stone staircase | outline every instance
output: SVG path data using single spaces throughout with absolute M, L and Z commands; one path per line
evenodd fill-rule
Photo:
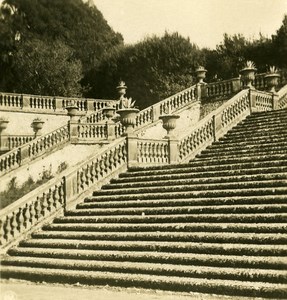
M 287 113 L 287 109 L 281 110 L 252 114 L 227 133 L 224 137 L 210 146 L 188 164 L 143 168 L 134 168 L 114 179 L 75 208 L 66 212 L 65 216 L 56 218 L 52 224 L 48 224 L 15 247 L 11 248 L 2 260 L 1 278 L 12 278 L 50 282 L 76 283 L 98 285 L 130 286 L 192 292 L 211 293 L 229 295 L 287 299 Z

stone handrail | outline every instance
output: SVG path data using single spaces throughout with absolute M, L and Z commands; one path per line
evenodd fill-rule
M 278 91 L 278 109 L 283 109 L 281 108 L 287 107 L 287 86 L 286 84 L 283 88 Z
M 203 149 L 210 145 L 213 141 L 217 140 L 225 134 L 229 130 L 253 111 L 263 111 L 272 110 L 274 106 L 274 99 L 273 94 L 269 93 L 246 89 L 240 92 L 216 110 L 205 117 L 194 127 L 192 132 L 179 141 L 178 148 L 178 156 L 180 162 L 187 162 Z
M 135 128 L 139 128 L 143 126 L 147 125 L 159 120 L 159 116 L 165 113 L 172 113 L 184 107 L 194 101 L 198 100 L 198 96 L 197 84 L 190 87 L 163 100 L 145 109 L 140 111 L 136 118 L 136 123 Z
M 35 95 L 8 93 L 0 92 L 0 110 L 23 112 L 22 111 L 28 112 L 49 113 L 66 115 L 65 108 L 71 99 L 76 103 L 80 111 L 86 112 L 89 111 L 95 111 L 104 107 L 108 105 L 114 105 L 116 101 L 115 100 L 95 99 L 71 97 L 47 96 Z
M 100 185 L 105 183 L 117 173 L 125 171 L 127 158 L 126 147 L 126 140 L 123 138 L 111 144 L 103 153 L 96 155 L 88 161 L 81 164 L 65 172 L 63 177 L 54 178 L 44 185 L 39 187 L 0 211 L 1 232 L 1 246 L 4 247 L 21 235 L 29 231 L 42 221 L 60 211 L 67 208 L 79 195 L 84 193 L 89 190 L 90 186 Z
M 69 126 L 65 125 L 45 135 L 39 137 L 31 141 L 0 156 L 0 176 L 22 165 L 27 162 L 32 160 L 48 151 L 46 150 L 51 151 L 68 142 L 69 142 L 69 134 L 68 127 Z

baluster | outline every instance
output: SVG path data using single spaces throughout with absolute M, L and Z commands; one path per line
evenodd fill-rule
M 36 223 L 37 220 L 36 217 L 35 202 L 32 202 L 30 206 L 30 215 L 31 223 L 32 225 Z
M 25 206 L 23 214 L 24 216 L 24 224 L 25 228 L 30 228 L 32 224 L 31 223 L 30 205 L 30 204 L 27 203 Z
M 17 218 L 17 213 L 15 210 L 12 214 L 11 223 L 11 231 L 12 237 L 14 237 L 15 238 L 18 234 L 19 232 Z
M 11 240 L 9 239 L 13 237 L 11 231 L 11 216 L 12 215 L 8 214 L 4 223 L 4 237 L 6 241 L 7 241 Z
M 21 232 L 25 229 L 24 218 L 24 210 L 21 206 L 19 209 L 18 218 L 18 228 L 19 232 Z
M 42 199 L 40 200 L 39 198 L 41 205 L 41 216 L 45 217 L 48 211 L 48 205 L 46 193 L 43 193 L 42 197 L 41 197 Z

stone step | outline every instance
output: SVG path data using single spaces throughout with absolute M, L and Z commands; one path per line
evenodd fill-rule
M 287 134 L 287 129 L 286 132 L 278 134 L 272 134 L 270 131 L 270 134 L 259 133 L 256 135 L 248 135 L 243 133 L 231 135 L 227 134 L 227 135 L 221 138 L 219 138 L 219 141 L 223 141 L 229 143 L 234 142 L 238 143 L 239 142 L 246 141 L 249 143 L 255 143 L 263 141 L 268 139 L 275 135 L 276 137 L 280 137 L 284 139 L 286 142 Z
M 273 283 L 285 283 L 287 279 L 287 271 L 283 270 L 257 269 L 237 268 L 201 266 L 199 272 L 198 266 L 194 266 L 169 264 L 145 263 L 137 262 L 128 262 L 124 261 L 120 262 L 91 260 L 93 261 L 56 259 L 36 257 L 14 257 L 16 258 L 7 257 L 2 263 L 3 266 L 11 266 L 39 268 L 48 268 L 72 270 L 80 270 L 123 273 L 140 274 L 146 274 L 172 276 L 199 278 L 220 279 L 248 281 L 261 281 Z
M 287 153 L 272 154 L 260 155 L 259 156 L 254 153 L 252 153 L 248 155 L 240 155 L 221 156 L 221 158 L 219 161 L 217 157 L 213 158 L 212 157 L 207 160 L 208 159 L 202 158 L 198 158 L 194 159 L 191 163 L 192 166 L 211 166 L 215 165 L 236 164 L 240 164 L 248 162 L 262 162 L 278 160 L 287 162 Z
M 132 215 L 164 215 L 168 214 L 172 215 L 187 214 L 196 214 L 219 213 L 227 213 L 225 214 L 234 213 L 274 213 L 278 212 L 283 213 L 287 212 L 287 204 L 280 204 L 258 205 L 256 204 L 248 205 L 224 205 L 189 206 L 191 205 L 172 207 L 174 206 L 156 207 L 147 207 L 125 208 L 91 208 L 79 207 L 74 210 L 67 211 L 65 215 L 68 216 L 103 216 L 107 215 L 111 216 Z
M 269 130 L 277 130 L 279 131 L 283 129 L 286 129 L 287 125 L 287 117 L 284 121 L 280 120 L 275 120 L 269 123 L 264 122 L 248 123 L 249 122 L 245 123 L 238 124 L 234 127 L 229 130 L 228 133 L 231 132 L 246 132 L 248 131 L 253 132 L 257 132 Z
M 169 178 L 162 178 L 159 176 L 155 176 L 148 181 L 149 178 L 143 178 L 147 180 L 141 180 L 136 176 L 133 181 L 120 182 L 116 180 L 114 180 L 109 184 L 102 186 L 103 190 L 109 189 L 120 188 L 141 187 L 154 186 L 175 185 L 186 184 L 210 184 L 217 183 L 242 182 L 252 182 L 267 181 L 276 180 L 287 179 L 287 172 L 283 173 L 261 174 L 244 175 L 216 177 L 208 177 L 198 178 L 194 176 L 194 179 L 188 174 L 183 174 L 180 176 L 175 176 L 175 179 L 172 174 Z M 212 175 L 217 175 L 216 173 Z
M 239 145 L 235 144 L 235 143 L 230 145 L 226 144 L 222 144 L 218 145 L 219 144 L 213 144 L 209 146 L 204 150 L 200 153 L 209 153 L 210 151 L 223 152 L 227 152 L 240 150 L 244 150 L 248 151 L 257 150 L 263 149 L 267 151 L 268 150 L 279 149 L 286 148 L 287 146 L 287 141 L 282 141 L 284 142 L 272 143 L 251 144 Z
M 40 268 L 18 267 L 5 266 L 2 271 L 2 276 L 5 278 L 13 277 L 18 279 L 33 280 L 49 282 L 57 282 L 73 284 L 104 285 L 108 285 L 128 287 L 163 289 L 186 292 L 196 292 L 232 295 L 240 296 L 265 297 L 274 297 L 283 299 L 286 298 L 286 285 L 277 283 L 272 283 L 248 281 L 238 281 L 234 280 L 197 278 L 141 274 L 127 273 L 103 272 L 78 270 L 54 269 Z
M 287 179 L 275 179 L 277 180 L 254 181 L 232 182 L 210 183 L 206 183 L 202 182 L 198 183 L 194 183 L 193 180 L 187 180 L 179 181 L 173 185 L 157 186 L 137 187 L 124 187 L 118 186 L 118 188 L 108 189 L 104 190 L 100 190 L 93 192 L 93 196 L 125 195 L 134 194 L 164 193 L 168 193 L 189 191 L 200 192 L 204 191 L 206 192 L 210 191 L 219 192 L 224 192 L 232 189 L 236 190 L 247 189 L 268 189 L 272 187 L 274 188 L 285 187 L 287 192 Z
M 126 250 L 130 248 L 141 251 L 153 251 L 188 252 L 192 251 L 195 242 L 204 244 L 203 248 L 207 247 L 206 243 L 210 243 L 212 248 L 213 243 L 220 243 L 245 244 L 272 245 L 272 248 L 264 247 L 256 247 L 260 256 L 263 252 L 267 255 L 287 255 L 287 234 L 259 233 L 245 233 L 191 232 L 192 233 L 184 232 L 122 232 L 103 233 L 91 232 L 68 232 L 42 231 L 31 234 L 33 239 L 22 241 L 19 246 L 28 247 L 37 247 L 42 248 L 46 246 L 50 248 L 73 247 L 81 248 L 80 243 L 85 247 L 104 247 L 111 248 L 115 250 L 122 249 Z M 275 245 L 281 245 L 276 248 Z
M 196 159 L 200 158 L 204 159 L 208 158 L 209 159 L 215 160 L 222 159 L 231 159 L 241 157 L 239 156 L 246 157 L 256 157 L 261 156 L 278 155 L 282 154 L 283 155 L 287 153 L 287 147 L 275 147 L 272 149 L 267 149 L 263 148 L 255 149 L 239 149 L 231 151 L 223 151 L 219 152 L 216 150 L 210 150 L 206 152 L 200 152 L 202 153 L 196 155 Z
M 215 206 L 220 205 L 250 205 L 259 204 L 263 205 L 270 204 L 287 204 L 287 195 L 278 195 L 276 196 L 257 196 L 239 197 L 241 196 L 233 197 L 205 198 L 169 199 L 163 198 L 159 199 L 133 200 L 126 201 L 121 199 L 112 201 L 89 201 L 89 198 L 84 202 L 77 205 L 76 209 L 89 209 L 96 208 L 100 209 L 119 208 L 136 208 L 163 207 L 194 206 L 202 206 L 211 205 Z
M 260 160 L 260 159 L 254 161 L 254 159 L 250 161 L 244 161 L 236 160 L 224 162 L 220 165 L 221 161 L 209 161 L 209 164 L 203 164 L 201 165 L 199 160 L 193 161 L 187 164 L 174 164 L 166 165 L 155 167 L 156 166 L 142 167 L 135 167 L 131 168 L 126 172 L 119 175 L 120 178 L 140 175 L 154 175 L 174 173 L 191 172 L 207 172 L 216 171 L 231 170 L 254 169 L 254 168 L 258 169 L 268 167 L 280 167 L 287 166 L 287 155 L 278 155 L 276 159 L 264 160 L 265 159 Z
M 151 182 L 155 183 L 160 180 L 170 180 L 193 179 L 195 183 L 200 180 L 211 182 L 225 181 L 229 181 L 231 182 L 237 179 L 245 181 L 252 180 L 267 180 L 273 178 L 282 178 L 286 176 L 287 172 L 287 166 L 280 167 L 273 167 L 248 169 L 230 170 L 217 171 L 201 172 L 193 172 L 189 169 L 180 169 L 175 171 L 178 171 L 174 173 L 154 175 L 146 175 L 143 171 L 141 175 L 133 176 L 129 173 L 132 176 L 126 177 L 121 177 L 110 180 L 110 184 L 129 184 L 140 183 Z
M 222 267 L 243 268 L 262 269 L 285 270 L 287 269 L 287 262 L 286 257 L 276 256 L 263 256 L 265 255 L 256 256 L 233 255 L 190 253 L 175 253 L 167 252 L 145 251 L 121 251 L 74 249 L 68 249 L 50 248 L 17 247 L 19 248 L 13 248 L 8 251 L 8 255 L 52 258 L 88 260 L 88 261 L 97 260 L 143 262 L 150 263 L 166 263 L 182 265 L 213 266 Z M 225 245 L 218 244 L 221 249 L 224 249 Z M 226 248 L 230 248 L 228 244 Z
M 214 190 L 184 190 L 189 188 L 185 187 L 181 190 L 173 191 L 172 188 L 169 191 L 167 186 L 164 194 L 162 189 L 158 193 L 154 190 L 147 193 L 134 193 L 124 194 L 125 190 L 121 195 L 113 194 L 104 194 L 99 195 L 100 192 L 94 192 L 93 196 L 85 199 L 85 202 L 106 201 L 115 201 L 123 200 L 121 201 L 140 200 L 148 200 L 169 199 L 204 198 L 208 198 L 217 197 L 215 198 L 224 197 L 249 196 L 255 196 L 286 195 L 287 191 L 287 187 L 274 187 L 264 188 L 260 187 L 256 188 L 250 188 Z
M 240 146 L 258 145 L 261 144 L 267 144 L 267 143 L 275 145 L 276 144 L 279 142 L 286 142 L 286 137 L 284 136 L 271 136 L 266 139 L 265 137 L 261 137 L 256 139 L 248 140 L 247 138 L 245 141 L 244 136 L 244 134 L 241 139 L 230 139 L 226 136 L 223 137 L 216 141 L 212 143 L 212 146 L 220 145 L 233 146 L 234 144 Z
M 233 128 L 228 131 L 228 136 L 233 136 L 245 134 L 243 135 L 252 137 L 265 135 L 269 136 L 270 134 L 275 135 L 281 135 L 281 134 L 285 135 L 286 130 L 287 126 L 287 121 L 286 124 L 284 123 L 275 124 L 262 126 L 255 126 L 249 125 L 249 127 L 245 126 L 246 127 L 237 127 L 237 126 Z
M 123 223 L 132 224 L 167 223 L 191 223 L 193 222 L 204 223 L 208 222 L 213 223 L 239 223 L 237 222 L 246 223 L 282 223 L 286 222 L 287 217 L 287 213 L 263 213 L 253 214 L 255 213 L 247 214 L 237 214 L 235 213 L 227 215 L 225 214 L 217 214 L 214 213 L 210 214 L 192 214 L 182 215 L 184 214 L 176 215 L 159 215 L 121 216 L 69 216 L 59 217 L 54 219 L 54 223 L 91 223 L 95 224 L 100 223 Z
M 44 225 L 42 229 L 46 231 L 64 231 L 68 232 L 72 231 L 74 232 L 78 231 L 87 232 L 144 232 L 148 231 L 155 232 L 177 232 L 181 231 L 188 232 L 231 232 L 254 233 L 287 233 L 287 223 L 281 223 L 274 224 L 270 223 L 225 223 L 211 223 L 193 223 L 189 224 L 185 223 L 172 223 L 160 224 L 156 223 L 146 224 L 120 224 L 116 223 L 98 224 L 81 223 L 77 224 L 71 223 L 55 223 Z

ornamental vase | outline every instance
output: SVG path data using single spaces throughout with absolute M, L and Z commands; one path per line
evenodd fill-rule
M 271 73 L 273 74 L 268 74 L 264 76 L 265 81 L 268 88 L 268 91 L 273 93 L 277 93 L 276 92 L 275 88 L 278 86 L 279 82 L 280 75 L 276 73 Z
M 181 116 L 177 115 L 167 114 L 168 115 L 163 115 L 158 118 L 161 119 L 163 123 L 163 127 L 167 132 L 167 136 L 164 138 L 169 138 L 174 137 L 173 133 L 175 128 L 176 128 L 176 120 Z
M 124 134 L 125 136 L 129 134 L 133 133 L 133 128 L 135 124 L 136 126 L 136 117 L 139 111 L 139 109 L 133 108 L 124 108 L 126 109 L 121 109 L 117 110 L 117 115 L 118 113 L 120 117 L 120 121 L 122 124 L 126 129 L 125 133 Z
M 243 83 L 243 87 L 246 88 L 255 89 L 253 85 L 252 84 L 255 79 L 255 74 L 256 68 L 245 68 L 241 70 L 240 69 L 241 79 Z

